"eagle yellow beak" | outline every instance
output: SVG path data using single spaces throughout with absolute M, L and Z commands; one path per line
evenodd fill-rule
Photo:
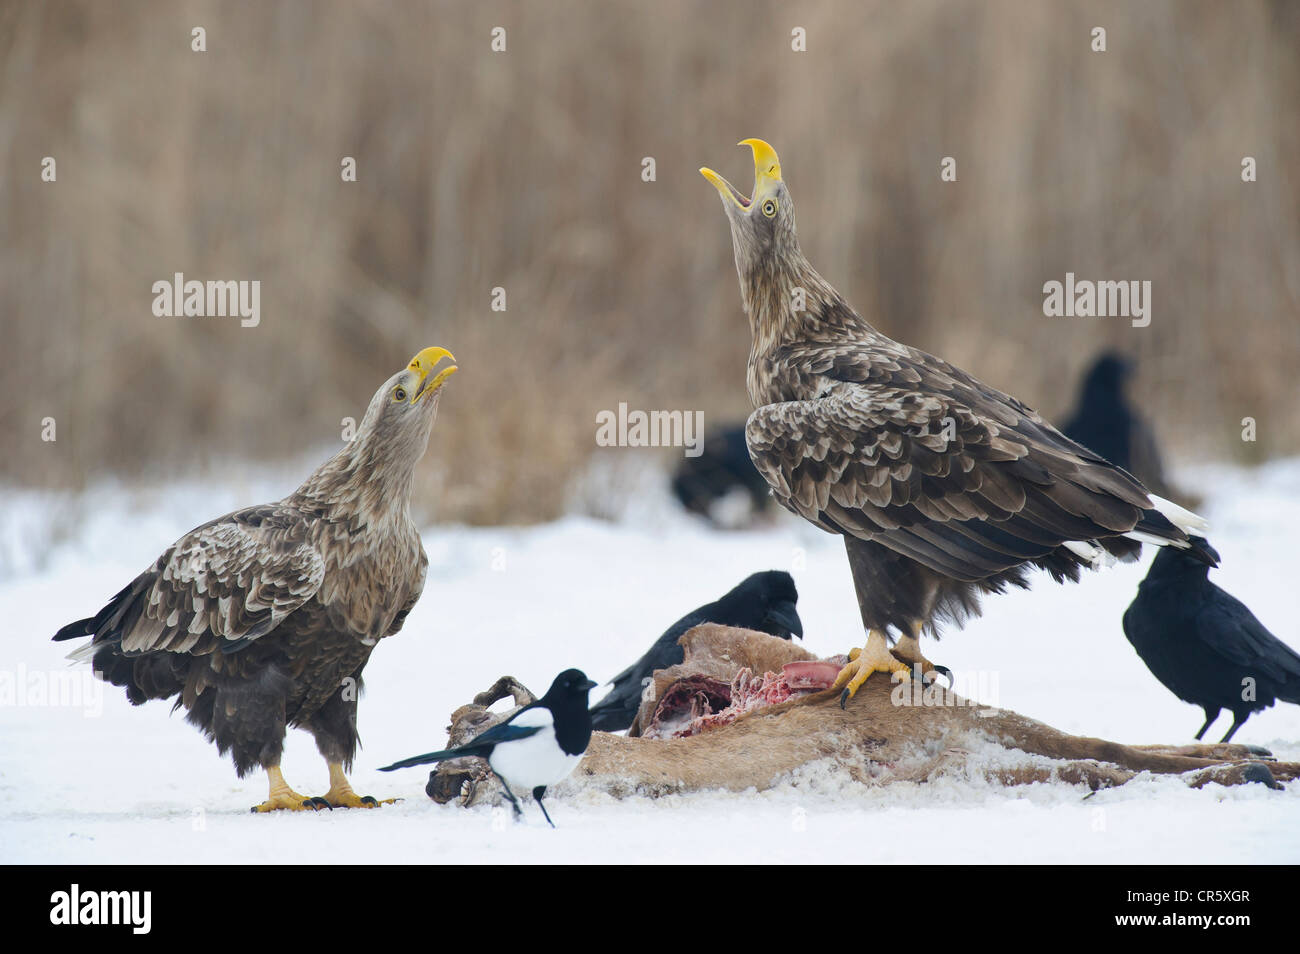
M 743 140 L 738 145 L 750 146 L 752 152 L 755 166 L 756 194 L 758 187 L 781 181 L 781 170 L 779 158 L 773 147 L 761 139 L 752 138 Z
M 756 198 L 762 193 L 767 191 L 774 185 L 782 181 L 780 163 L 777 154 L 771 145 L 760 139 L 753 138 L 743 140 L 737 145 L 750 146 L 755 164 L 755 184 L 751 197 Z M 703 167 L 699 171 L 718 191 L 725 201 L 741 209 L 748 209 L 753 199 L 746 197 L 723 177 L 711 169 Z
M 437 364 L 444 358 L 454 362 L 454 356 L 447 349 L 439 347 L 428 347 L 419 352 L 411 361 L 407 368 L 418 375 L 418 382 L 410 401 L 413 405 L 426 395 L 434 393 L 443 385 L 448 378 L 458 370 L 458 366 L 453 363 L 445 367 L 435 375 L 430 375 Z

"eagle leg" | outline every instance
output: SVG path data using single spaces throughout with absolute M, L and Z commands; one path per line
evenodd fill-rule
M 331 807 L 355 808 L 360 807 L 375 808 L 385 804 L 393 804 L 401 799 L 392 798 L 379 800 L 371 796 L 360 796 L 355 793 L 346 777 L 341 763 L 329 762 L 330 787 L 322 799 Z
M 906 663 L 914 673 L 918 668 L 925 684 L 929 685 L 936 674 L 947 678 L 949 690 L 953 686 L 954 680 L 951 670 L 947 667 L 930 662 L 920 651 L 919 636 L 924 624 L 922 620 L 913 623 L 913 634 L 901 636 L 890 651 L 895 658 Z
M 900 673 L 902 680 L 910 680 L 910 667 L 891 656 L 883 630 L 871 629 L 865 648 L 851 651 L 849 663 L 842 668 L 831 688 L 843 690 L 840 697 L 840 704 L 842 709 L 873 672 Z
M 324 800 L 319 798 L 309 798 L 298 793 L 291 789 L 284 778 L 279 765 L 273 765 L 266 768 L 269 782 L 269 792 L 268 799 L 250 810 L 255 813 L 265 813 L 281 810 L 293 811 L 329 809 L 332 807 Z

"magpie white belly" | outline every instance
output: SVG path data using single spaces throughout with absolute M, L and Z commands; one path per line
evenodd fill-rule
M 493 771 L 505 780 L 507 784 L 516 795 L 531 792 L 536 786 L 551 786 L 569 776 L 581 760 L 581 755 L 567 755 L 557 744 L 553 728 L 547 726 L 533 736 L 497 746 L 488 759 Z

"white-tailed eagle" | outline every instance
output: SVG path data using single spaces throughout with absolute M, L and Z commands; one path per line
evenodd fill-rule
M 844 704 L 872 672 L 908 673 L 913 664 L 931 669 L 917 642 L 921 629 L 976 613 L 980 594 L 1027 586 L 1030 567 L 1045 568 L 1057 581 L 1077 580 L 1081 568 L 1137 555 L 1141 542 L 1187 548 L 1208 563 L 1214 558 L 1188 538 L 1206 526 L 1201 518 L 1148 492 L 1135 477 L 1064 435 L 1027 406 L 935 356 L 892 340 L 874 329 L 810 264 L 800 250 L 791 198 L 775 150 L 762 140 L 749 139 L 755 163 L 755 186 L 749 198 L 709 168 L 700 171 L 718 189 L 730 225 L 742 299 L 753 335 L 746 380 L 754 410 L 746 425 L 746 438 L 752 459 L 783 506 L 827 531 L 844 537 L 867 641 L 835 682 Z M 891 652 L 887 638 L 893 632 L 899 637 Z

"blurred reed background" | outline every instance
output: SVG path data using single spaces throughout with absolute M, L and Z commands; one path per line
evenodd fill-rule
M 373 390 L 422 345 L 449 346 L 463 368 L 444 396 L 421 501 L 437 518 L 496 523 L 548 519 L 563 511 L 594 453 L 595 412 L 618 406 L 703 410 L 712 424 L 744 416 L 747 340 L 724 213 L 697 168 L 709 164 L 747 189 L 753 170 L 737 139 L 759 135 L 780 150 L 809 259 L 886 333 L 952 360 L 1059 419 L 1072 404 L 1077 376 L 1100 348 L 1116 347 L 1139 357 L 1138 397 L 1172 456 L 1251 460 L 1300 451 L 1300 3 L 653 2 L 85 2 L 9 0 L 0 7 L 0 312 L 3 334 L 0 483 L 78 488 L 105 475 L 154 479 L 241 457 L 287 460 L 340 440 L 340 419 L 359 415 Z M 1153 323 L 1044 317 L 1042 284 L 1070 271 L 1082 278 L 1152 280 Z M 236 319 L 154 317 L 151 284 L 180 271 L 188 278 L 261 280 L 261 326 L 242 329 Z M 1259 444 L 1239 440 L 1243 416 L 1259 419 Z M 1090 52 L 1090 28 L 1107 28 L 1108 53 Z M 939 181 L 941 157 L 957 158 L 958 182 Z M 58 183 L 40 181 L 41 157 L 57 158 Z M 341 157 L 356 157 L 359 182 L 340 181 Z M 1240 181 L 1244 155 L 1258 159 L 1259 182 Z M 192 27 L 206 28 L 208 53 L 190 52 Z M 41 443 L 40 420 L 57 419 L 58 442 Z M 507 28 L 507 52 L 489 50 L 494 26 Z M 806 28 L 808 52 L 790 51 L 793 27 Z M 490 310 L 492 287 L 506 288 L 508 311 Z M 657 182 L 640 180 L 644 156 L 657 159 Z

